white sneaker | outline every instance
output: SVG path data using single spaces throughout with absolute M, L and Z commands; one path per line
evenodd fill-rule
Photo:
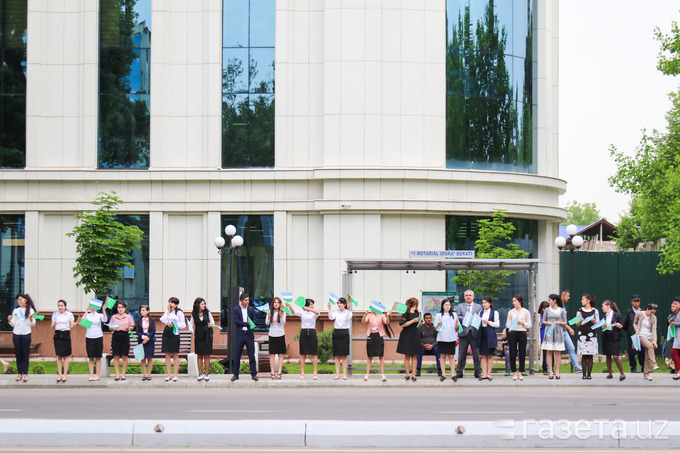
M 200 381 L 204 380 L 204 375 L 202 374 L 201 373 L 198 377 L 198 381 Z
M 209 381 L 210 379 L 210 378 L 208 374 L 207 373 L 204 377 L 205 381 Z

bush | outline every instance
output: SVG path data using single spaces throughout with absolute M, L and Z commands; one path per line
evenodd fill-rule
M 286 365 L 284 364 L 282 367 L 282 372 L 280 373 L 285 374 L 289 374 L 289 371 Z
M 9 365 L 7 373 L 10 374 L 18 374 L 18 370 L 15 362 L 11 362 Z
M 223 366 L 216 360 L 210 362 L 209 373 L 212 374 L 225 374 L 225 371 Z
M 241 363 L 240 366 L 239 370 L 240 374 L 250 374 L 250 368 L 249 363 Z
M 325 368 L 321 368 L 319 369 L 318 370 L 318 374 L 334 374 L 334 371 L 330 369 Z
M 333 357 L 332 350 L 332 336 L 334 329 L 330 328 L 325 330 L 318 335 L 318 359 L 320 363 L 327 363 L 329 359 Z
M 35 363 L 32 369 L 32 374 L 45 374 L 45 369 L 43 365 L 39 363 Z

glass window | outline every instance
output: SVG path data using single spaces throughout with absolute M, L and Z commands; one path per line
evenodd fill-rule
M 536 169 L 532 130 L 534 105 L 532 92 L 533 66 L 533 13 L 532 0 L 495 1 L 447 0 L 447 53 L 446 57 L 447 111 L 446 148 L 448 168 L 458 168 L 535 173 Z
M 274 86 L 275 38 L 275 0 L 223 0 L 223 54 L 222 167 L 227 168 L 260 167 L 274 167 Z
M 7 318 L 15 306 L 16 296 L 24 291 L 24 251 L 25 229 L 25 220 L 23 215 L 0 215 L 0 330 L 11 330 Z
M 237 230 L 236 234 L 242 236 L 244 240 L 243 246 L 238 249 L 238 253 L 234 258 L 233 264 L 231 286 L 241 287 L 250 295 L 251 301 L 257 301 L 256 306 L 264 301 L 268 302 L 273 296 L 274 287 L 273 238 L 273 215 L 222 215 L 222 233 L 227 225 L 234 225 Z M 221 311 L 224 320 L 228 305 L 229 275 L 229 255 L 227 251 L 230 241 L 223 232 L 226 242 L 225 251 L 222 255 Z
M 468 216 L 446 216 L 446 246 L 448 250 L 475 250 L 475 242 L 478 238 L 478 221 L 486 217 Z M 510 277 L 510 284 L 497 298 L 493 303 L 493 307 L 501 313 L 502 321 L 504 326 L 507 311 L 512 308 L 512 295 L 521 294 L 525 300 L 525 308 L 529 292 L 527 271 L 519 271 Z M 508 219 L 515 227 L 512 243 L 518 244 L 520 249 L 529 252 L 527 258 L 537 258 L 538 248 L 538 221 L 519 219 Z M 447 271 L 446 280 L 447 291 L 456 291 L 460 293 L 468 288 L 458 288 L 454 279 L 456 271 Z M 480 301 L 485 294 L 476 294 L 476 300 Z
M 101 0 L 100 19 L 100 46 L 99 89 L 100 95 L 99 118 L 99 152 L 98 159 L 100 168 L 148 168 L 150 156 L 150 117 L 149 113 L 150 73 L 151 0 Z
M 26 142 L 26 49 L 27 27 L 27 0 L 0 0 L 0 168 L 23 168 L 25 164 Z
M 141 305 L 148 305 L 149 301 L 149 215 L 116 215 L 118 221 L 125 225 L 133 225 L 138 227 L 144 234 L 141 241 L 141 247 L 134 250 L 131 255 L 130 262 L 133 266 L 133 268 L 123 267 L 123 277 L 119 284 L 111 289 L 111 294 L 114 299 L 127 303 L 129 312 L 137 311 Z

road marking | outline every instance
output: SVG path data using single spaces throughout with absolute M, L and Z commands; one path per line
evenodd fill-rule
M 21 412 L 24 410 L 14 409 L 0 409 L 0 412 Z
M 440 414 L 521 414 L 525 413 L 521 411 L 481 411 L 477 412 L 465 411 L 441 411 Z
M 260 410 L 187 410 L 187 412 L 198 413 L 285 413 L 285 411 Z

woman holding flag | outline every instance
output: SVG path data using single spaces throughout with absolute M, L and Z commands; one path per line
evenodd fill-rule
M 443 382 L 446 378 L 446 363 L 448 359 L 452 380 L 457 381 L 455 369 L 455 356 L 458 337 L 458 317 L 453 313 L 451 301 L 447 298 L 442 301 L 440 308 L 440 312 L 436 314 L 434 322 L 437 332 L 437 345 L 442 361 L 441 367 L 442 369 L 442 375 L 439 380 Z
M 560 375 L 561 355 L 565 348 L 564 336 L 563 333 L 566 330 L 561 327 L 567 327 L 567 319 L 566 310 L 560 306 L 559 296 L 551 293 L 548 297 L 548 306 L 543 312 L 542 319 L 542 323 L 546 328 L 543 341 L 541 347 L 544 352 L 547 352 L 546 358 L 549 375 L 549 379 L 560 379 Z M 554 372 L 553 369 L 553 362 L 554 364 Z
M 57 379 L 57 383 L 62 382 L 66 382 L 68 378 L 69 364 L 69 358 L 72 353 L 71 335 L 70 337 L 71 328 L 75 326 L 75 319 L 72 313 L 67 310 L 67 302 L 64 300 L 59 300 L 57 303 L 58 310 L 53 313 L 52 318 L 52 326 L 55 330 L 53 339 L 55 351 L 58 375 Z
M 619 356 L 623 318 L 618 309 L 617 305 L 613 301 L 605 300 L 602 305 L 602 311 L 604 315 L 605 324 L 602 335 L 603 348 L 603 353 L 606 357 L 606 362 L 608 373 L 607 379 L 612 379 L 612 358 L 615 362 L 620 374 L 619 381 L 625 380 L 625 375 L 623 371 L 621 360 Z
M 514 308 L 508 312 L 506 326 L 508 329 L 508 340 L 510 352 L 511 368 L 513 375 L 513 380 L 523 380 L 523 376 L 525 372 L 525 368 L 527 340 L 527 333 L 531 326 L 531 315 L 527 309 L 523 308 L 523 297 L 520 295 L 515 295 L 512 300 Z M 519 355 L 519 373 L 517 370 L 516 360 Z
M 156 326 L 155 321 L 150 315 L 149 305 L 142 305 L 140 308 L 140 317 L 135 324 L 135 328 L 137 335 L 138 345 L 143 345 L 144 357 L 141 361 L 141 365 L 143 377 L 142 381 L 151 380 L 152 366 L 153 359 L 155 352 L 155 340 Z M 200 359 L 199 361 L 199 371 L 200 369 Z
M 582 306 L 576 314 L 581 319 L 575 324 L 579 326 L 578 335 L 578 342 L 577 353 L 582 356 L 582 379 L 587 380 L 593 379 L 591 375 L 594 363 L 594 355 L 598 353 L 598 342 L 596 334 L 594 330 L 595 326 L 600 320 L 598 310 L 594 307 L 595 301 L 595 296 L 588 294 L 583 294 L 581 302 Z
M 111 321 L 108 325 L 113 332 L 111 342 L 114 367 L 116 374 L 115 381 L 126 381 L 126 373 L 128 365 L 128 360 L 130 345 L 130 339 L 129 332 L 134 326 L 134 319 L 126 312 L 127 308 L 125 303 L 121 301 L 117 301 L 112 309 L 117 313 L 111 317 Z M 122 357 L 122 374 L 118 371 Z
M 178 298 L 174 297 L 169 297 L 167 309 L 160 321 L 166 325 L 162 335 L 162 347 L 161 351 L 165 354 L 165 363 L 167 376 L 165 382 L 172 380 L 178 382 L 179 364 L 180 334 L 180 330 L 186 327 L 186 321 L 185 316 L 182 310 L 178 308 L 180 302 Z M 171 373 L 171 357 L 174 364 L 174 378 Z
M 347 300 L 341 296 L 337 301 L 338 311 L 332 310 L 331 301 L 328 302 L 328 315 L 329 319 L 334 321 L 334 329 L 332 337 L 332 346 L 336 372 L 334 380 L 339 380 L 339 374 L 340 364 L 342 364 L 343 372 L 343 380 L 347 380 L 347 369 L 348 365 L 347 358 L 350 348 L 350 342 L 349 329 L 351 325 L 352 317 L 352 313 L 349 309 Z
M 385 362 L 384 357 L 384 336 L 392 337 L 392 333 L 389 324 L 389 320 L 390 312 L 379 302 L 373 301 L 370 307 L 363 316 L 362 323 L 369 324 L 366 331 L 367 339 L 366 347 L 367 355 L 365 382 L 369 379 L 370 371 L 373 357 L 379 357 L 381 377 L 381 381 L 386 381 L 386 377 L 384 373 Z
M 271 379 L 281 379 L 283 363 L 283 357 L 286 352 L 286 348 L 285 331 L 284 327 L 286 322 L 286 314 L 283 310 L 282 301 L 279 297 L 275 296 L 271 302 L 270 308 L 266 315 L 265 323 L 269 326 L 269 349 L 270 361 Z M 276 356 L 279 355 L 278 371 L 275 373 Z M 304 374 L 304 360 L 301 360 L 301 373 Z M 314 375 L 315 379 L 317 378 L 316 369 L 315 365 Z
M 496 329 L 500 326 L 499 313 L 493 309 L 491 296 L 485 296 L 482 300 L 483 313 L 482 311 L 481 321 L 477 320 L 480 325 L 478 334 L 476 340 L 481 360 L 482 376 L 479 380 L 492 380 L 491 375 L 493 367 L 493 359 L 496 352 L 497 344 L 497 340 Z
M 318 380 L 318 342 L 316 328 L 316 321 L 320 314 L 314 307 L 315 302 L 311 299 L 304 299 L 304 304 L 301 308 L 297 303 L 294 305 L 287 303 L 286 305 L 290 312 L 301 318 L 301 327 L 299 344 L 300 362 L 300 378 L 302 381 L 305 377 L 305 365 L 307 357 L 309 355 L 313 365 L 313 379 Z M 285 352 L 285 337 L 283 343 L 283 352 L 280 357 L 279 362 L 279 369 L 277 375 L 272 378 L 281 379 L 283 355 Z M 285 323 L 285 313 L 282 313 L 284 321 Z M 274 369 L 272 364 L 271 368 Z M 271 363 L 273 364 L 273 358 Z
M 31 327 L 35 326 L 36 322 L 35 318 L 36 310 L 34 303 L 28 294 L 18 294 L 17 299 L 18 305 L 8 317 L 8 321 L 13 328 L 13 341 L 18 372 L 16 380 L 26 382 L 28 378 L 29 363 L 31 336 Z
M 639 337 L 640 346 L 645 349 L 645 361 L 643 370 L 644 374 L 644 379 L 651 381 L 652 379 L 649 375 L 650 367 L 653 371 L 659 368 L 656 362 L 654 349 L 657 349 L 657 319 L 655 315 L 657 308 L 657 304 L 648 304 L 644 311 L 640 311 L 636 314 L 633 325 L 636 333 Z
M 103 351 L 103 338 L 102 323 L 107 322 L 107 316 L 103 313 L 99 313 L 103 305 L 100 301 L 94 303 L 92 299 L 86 312 L 79 321 L 78 324 L 86 328 L 86 348 L 88 359 L 88 363 L 90 375 L 89 381 L 100 381 L 101 361 Z
M 417 356 L 421 353 L 423 349 L 418 329 L 421 319 L 421 315 L 417 308 L 419 301 L 415 298 L 410 298 L 406 301 L 407 311 L 403 314 L 399 323 L 402 327 L 397 346 L 397 353 L 404 354 L 405 379 L 408 380 L 416 381 L 417 363 Z

